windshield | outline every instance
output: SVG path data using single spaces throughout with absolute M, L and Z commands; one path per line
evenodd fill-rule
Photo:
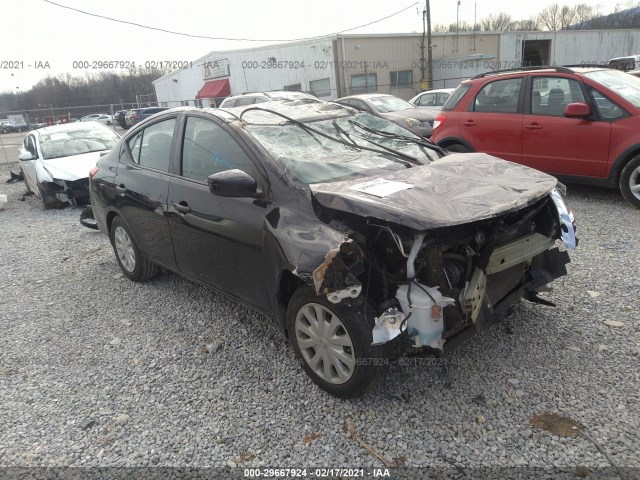
M 415 108 L 415 106 L 399 98 L 391 96 L 385 96 L 383 97 L 377 97 L 369 98 L 368 101 L 375 106 L 379 113 L 384 113 Z
M 297 183 L 310 184 L 333 181 L 346 176 L 366 176 L 379 169 L 394 170 L 406 168 L 412 164 L 400 156 L 385 152 L 385 148 L 400 152 L 406 158 L 411 158 L 414 163 L 425 164 L 439 157 L 436 152 L 414 142 L 424 140 L 401 127 L 385 119 L 364 112 L 357 114 L 306 122 L 304 125 L 321 132 L 330 138 L 314 133 L 297 124 L 292 123 L 269 125 L 247 125 L 246 129 L 271 155 L 284 172 Z M 363 127 L 405 137 L 401 138 L 384 136 L 364 129 Z M 373 152 L 366 148 L 378 150 Z
M 640 108 L 640 79 L 630 74 L 614 70 L 600 70 L 586 73 L 586 76 L 595 81 L 624 98 L 631 103 L 637 108 Z
M 91 152 L 107 150 L 113 148 L 119 140 L 119 136 L 115 133 L 107 128 L 102 129 L 94 128 L 56 132 L 53 133 L 40 135 L 39 139 L 40 147 L 44 160 L 78 155 Z

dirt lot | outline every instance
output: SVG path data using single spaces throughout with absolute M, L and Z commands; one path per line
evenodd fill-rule
M 23 198 L 24 184 L 1 182 L 0 191 L 10 200 L 0 215 L 0 432 L 0 467 L 72 466 L 261 467 L 364 467 L 403 466 L 408 478 L 419 478 L 419 471 L 454 477 L 465 471 L 488 477 L 493 470 L 500 476 L 533 474 L 535 467 L 551 469 L 553 477 L 636 478 L 640 472 L 640 279 L 640 244 L 638 240 L 640 212 L 626 203 L 616 191 L 569 186 L 569 201 L 577 216 L 579 248 L 573 252 L 568 276 L 556 281 L 546 298 L 559 305 L 555 308 L 521 302 L 507 324 L 497 325 L 461 346 L 448 357 L 452 385 L 447 387 L 435 362 L 429 359 L 393 365 L 387 381 L 363 399 L 342 402 L 320 391 L 308 380 L 274 322 L 169 272 L 145 284 L 134 284 L 121 276 L 106 236 L 80 226 L 78 207 L 46 212 L 34 197 Z M 8 178 L 8 169 L 0 159 L 0 179 Z M 345 431 L 345 422 L 358 433 Z

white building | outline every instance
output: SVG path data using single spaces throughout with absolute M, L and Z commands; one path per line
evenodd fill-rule
M 423 39 L 421 34 L 335 35 L 318 39 L 223 52 L 212 52 L 194 61 L 185 68 L 164 76 L 154 82 L 157 100 L 163 106 L 197 105 L 214 106 L 225 96 L 249 91 L 298 90 L 310 92 L 322 99 L 329 100 L 355 93 L 373 92 L 388 93 L 407 99 L 421 91 L 423 75 Z M 640 53 L 640 30 L 565 30 L 556 32 L 483 32 L 439 33 L 432 36 L 432 61 L 433 88 L 456 87 L 462 80 L 486 71 L 539 65 L 596 64 L 604 65 L 612 58 Z

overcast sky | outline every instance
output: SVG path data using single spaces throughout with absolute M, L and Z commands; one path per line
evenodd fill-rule
M 65 71 L 81 77 L 87 71 L 74 68 L 73 61 L 133 61 L 140 65 L 150 61 L 194 60 L 211 51 L 260 46 L 274 42 L 229 41 L 191 38 L 153 31 L 79 13 L 39 0 L 17 0 L 3 4 L 3 16 L 0 29 L 2 41 L 0 52 L 0 91 L 25 91 L 48 74 L 56 75 Z M 406 8 L 403 12 L 374 24 L 347 33 L 422 32 L 421 13 L 425 1 L 373 2 L 369 0 L 323 0 L 319 2 L 284 0 L 240 0 L 208 2 L 189 0 L 162 2 L 155 0 L 51 0 L 59 4 L 112 18 L 195 35 L 255 39 L 293 39 L 329 34 L 359 26 L 382 18 Z M 476 4 L 478 21 L 492 13 L 506 12 L 516 19 L 526 19 L 556 1 L 548 0 L 522 3 L 512 0 L 461 0 L 459 20 L 473 23 Z M 431 0 L 432 25 L 455 23 L 457 0 Z M 615 2 L 580 0 L 564 0 L 556 3 L 571 5 L 583 3 L 598 7 L 601 13 L 612 13 Z M 20 68 L 10 69 L 10 62 L 17 63 Z M 36 69 L 36 65 L 45 66 L 47 61 L 50 68 Z

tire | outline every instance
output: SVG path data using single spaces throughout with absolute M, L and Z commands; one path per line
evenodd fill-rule
M 458 143 L 455 143 L 443 148 L 453 153 L 467 153 L 471 151 L 468 148 L 463 145 Z
M 141 282 L 148 280 L 157 275 L 158 271 L 158 266 L 144 257 L 140 251 L 132 235 L 120 217 L 116 216 L 112 221 L 110 233 L 110 238 L 117 261 L 124 275 L 132 281 Z
M 99 228 L 95 219 L 91 205 L 83 208 L 80 214 L 80 221 L 81 225 L 90 229 L 98 230 Z
M 623 197 L 633 206 L 640 209 L 640 155 L 633 158 L 626 164 L 621 173 L 619 185 Z
M 44 206 L 44 210 L 55 209 L 59 209 L 63 207 L 64 203 L 59 200 L 55 195 L 39 186 L 38 187 L 39 194 Z
M 352 300 L 350 306 L 345 299 L 337 304 L 330 303 L 326 297 L 316 295 L 312 287 L 303 286 L 296 291 L 290 300 L 287 312 L 287 329 L 292 346 L 306 373 L 319 387 L 334 396 L 345 399 L 359 397 L 379 383 L 386 375 L 391 360 L 388 345 L 372 346 L 372 330 L 374 323 L 373 308 L 368 304 L 365 313 L 365 303 L 361 298 Z M 330 329 L 320 331 L 323 326 Z

